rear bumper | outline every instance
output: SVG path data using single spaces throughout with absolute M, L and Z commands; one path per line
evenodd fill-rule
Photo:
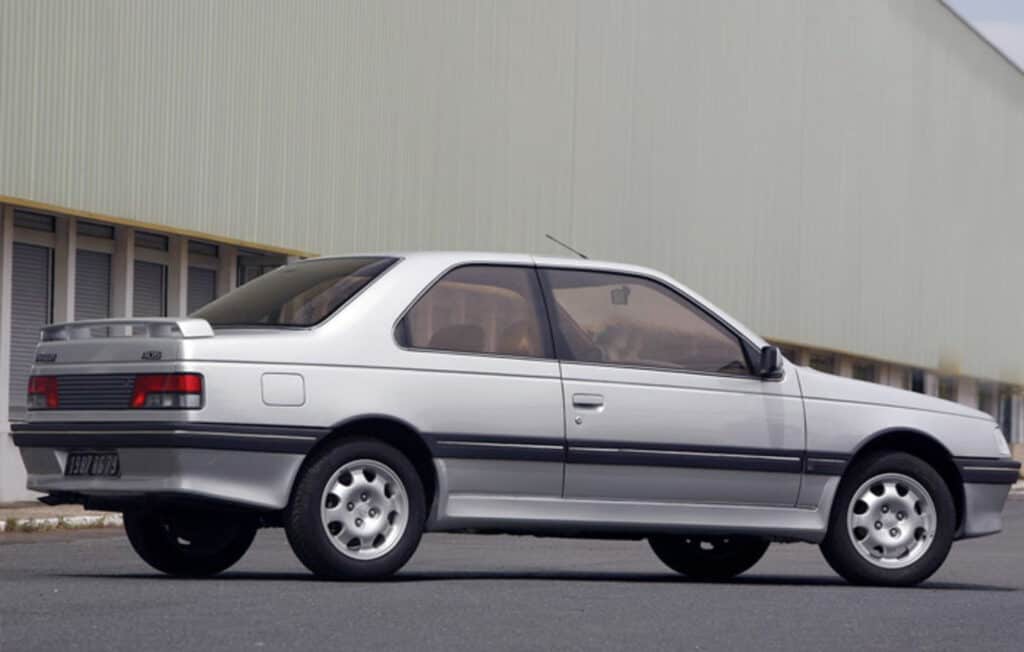
M 226 426 L 222 424 L 151 424 L 130 423 L 101 425 L 35 423 L 14 425 L 13 440 L 20 450 L 28 474 L 27 485 L 29 489 L 62 497 L 69 502 L 90 501 L 115 506 L 153 498 L 210 501 L 266 510 L 278 510 L 286 507 L 292 485 L 306 453 L 316 442 L 317 434 L 308 429 L 273 428 L 266 431 L 250 426 Z M 69 451 L 117 451 L 120 461 L 120 477 L 66 477 L 64 471 Z

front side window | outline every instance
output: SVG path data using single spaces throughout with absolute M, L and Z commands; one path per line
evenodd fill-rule
M 575 361 L 705 372 L 748 375 L 750 369 L 738 337 L 699 308 L 663 285 L 640 277 L 600 272 L 544 269 L 541 274 L 554 302 L 552 309 L 556 330 L 556 350 L 560 358 Z
M 547 326 L 543 316 L 543 304 L 535 271 L 531 268 L 484 265 L 472 265 L 457 268 L 446 274 L 415 303 L 398 325 L 396 336 L 401 345 L 411 348 L 482 354 L 503 355 L 523 357 L 549 357 L 551 352 Z
M 259 277 L 194 312 L 191 316 L 206 319 L 212 326 L 281 326 L 304 327 L 315 325 L 331 315 L 368 284 L 396 261 L 392 258 L 355 257 L 318 259 L 282 267 Z

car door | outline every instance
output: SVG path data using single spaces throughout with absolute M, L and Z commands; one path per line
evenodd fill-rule
M 563 379 L 567 440 L 564 496 L 570 498 L 791 506 L 796 503 L 801 478 L 804 441 L 803 407 L 795 374 L 786 373 L 780 379 L 763 379 L 751 373 L 751 363 L 739 333 L 677 289 L 651 277 L 595 270 L 543 268 L 540 272 L 554 330 L 554 341 Z
M 396 338 L 405 351 L 402 373 L 392 388 L 396 395 L 409 396 L 407 405 L 416 407 L 410 418 L 421 427 L 445 473 L 446 495 L 524 495 L 561 497 L 564 454 L 564 419 L 560 378 L 536 271 L 532 265 L 468 264 L 447 271 L 417 299 L 396 325 Z

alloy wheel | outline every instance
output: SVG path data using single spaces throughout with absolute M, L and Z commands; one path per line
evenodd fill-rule
M 936 531 L 937 515 L 931 495 L 919 482 L 908 476 L 898 473 L 884 473 L 871 478 L 862 484 L 854 493 L 847 514 L 847 530 L 857 552 L 872 564 L 880 568 L 895 569 L 910 566 L 925 554 L 931 545 Z
M 368 459 L 357 459 L 344 464 L 331 476 L 323 491 L 320 508 L 322 524 L 332 544 L 347 557 L 364 561 L 377 559 L 387 554 L 403 536 L 409 519 L 409 501 L 406 488 L 395 471 L 381 462 Z

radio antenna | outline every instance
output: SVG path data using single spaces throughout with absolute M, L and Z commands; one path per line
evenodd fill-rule
M 583 259 L 589 259 L 589 257 L 571 246 L 549 234 L 544 234 L 547 238 Z

